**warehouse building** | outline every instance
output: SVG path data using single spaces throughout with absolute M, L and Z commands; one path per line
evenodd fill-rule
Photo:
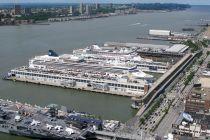
M 113 42 L 106 42 L 104 45 L 104 47 L 109 48 L 125 48 L 123 47 L 132 48 L 136 48 L 140 50 L 147 51 L 163 52 L 174 53 L 183 53 L 187 51 L 189 47 L 185 45 L 181 44 L 176 44 L 171 46 L 167 45 L 163 45 L 151 44 L 133 43 L 129 43 Z
M 176 44 L 174 45 L 169 48 L 165 50 L 166 52 L 177 53 L 184 53 L 189 47 L 185 45 L 181 44 Z
M 210 89 L 208 88 L 204 88 L 200 89 L 200 88 L 198 89 L 194 88 L 191 94 L 187 97 L 185 105 L 185 112 L 187 112 L 191 114 L 194 114 L 196 112 L 205 113 L 209 113 L 210 107 Z
M 154 36 L 171 36 L 171 31 L 169 30 L 149 30 L 149 35 Z

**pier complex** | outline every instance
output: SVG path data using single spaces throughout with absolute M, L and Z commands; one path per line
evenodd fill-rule
M 65 54 L 59 55 L 51 49 L 47 55 L 37 56 L 29 60 L 29 65 L 13 69 L 4 77 L 6 79 L 22 81 L 35 83 L 49 85 L 86 90 L 105 93 L 127 96 L 132 96 L 143 104 L 144 104 L 137 114 L 134 120 L 139 120 L 139 118 L 150 105 L 157 96 L 161 94 L 179 73 L 189 64 L 196 54 L 186 53 L 188 47 L 184 45 L 175 45 L 171 46 L 163 45 L 141 44 L 135 43 L 117 43 L 111 42 L 109 43 L 105 43 L 104 46 L 92 45 L 82 49 L 74 50 L 72 54 Z M 122 132 L 113 132 L 113 128 L 106 128 L 110 132 L 104 131 L 95 131 L 91 128 L 88 128 L 87 133 L 80 132 L 82 135 L 77 135 L 83 137 L 83 133 L 88 135 L 91 131 L 91 137 L 114 139 L 112 138 L 127 139 L 130 137 L 141 139 L 142 135 L 136 133 L 131 135 L 126 132 L 124 132 L 129 124 L 127 124 L 123 127 Z M 183 57 L 174 65 L 168 62 L 158 62 L 146 57 L 140 57 L 147 52 L 155 52 L 160 54 L 162 53 L 179 54 Z M 165 74 L 161 78 L 156 81 L 153 76 L 146 72 L 159 73 Z M 137 123 L 134 125 L 130 125 L 134 127 Z
M 74 50 L 72 54 L 65 54 L 59 55 L 51 49 L 48 55 L 36 56 L 29 60 L 29 65 L 16 68 L 10 71 L 4 78 L 7 79 L 29 82 L 48 85 L 58 86 L 68 88 L 72 88 L 92 91 L 112 94 L 119 95 L 137 97 L 141 97 L 145 96 L 150 88 L 153 84 L 155 80 L 153 76 L 144 72 L 160 73 L 164 73 L 170 69 L 172 65 L 168 62 L 158 62 L 147 58 L 143 58 L 138 54 L 138 50 L 153 51 L 165 51 L 177 53 L 184 53 L 188 47 L 183 45 L 171 46 L 144 44 L 130 43 L 126 43 L 129 45 L 119 44 L 109 44 L 107 43 L 100 47 L 96 45 L 89 46 L 83 49 Z

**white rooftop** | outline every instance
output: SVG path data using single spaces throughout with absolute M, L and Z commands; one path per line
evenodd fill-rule
M 188 49 L 188 46 L 181 44 L 176 44 L 172 46 L 169 48 L 165 50 L 168 52 L 173 52 L 182 53 Z
M 103 45 L 106 46 L 116 46 L 123 47 L 121 46 L 126 47 L 131 47 L 144 48 L 159 49 L 167 49 L 171 47 L 167 45 L 160 45 L 152 44 L 148 44 L 134 43 L 126 43 L 112 42 L 107 42 Z

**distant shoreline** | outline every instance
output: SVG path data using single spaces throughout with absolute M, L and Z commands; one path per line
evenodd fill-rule
M 61 22 L 79 20 L 83 21 L 86 20 L 98 18 L 105 18 L 115 16 L 121 16 L 137 14 L 142 13 L 164 13 L 176 11 L 184 11 L 190 8 L 191 8 L 191 6 L 187 4 L 165 3 L 144 3 L 128 4 L 124 5 L 116 4 L 111 5 L 111 10 L 110 8 L 110 4 L 106 3 L 105 5 L 101 4 L 102 10 L 103 11 L 97 11 L 96 9 L 96 13 L 92 12 L 94 13 L 89 12 L 89 14 L 81 13 L 80 11 L 80 14 L 72 14 L 73 16 L 70 15 L 65 12 L 60 12 L 60 11 L 64 10 L 68 10 L 68 6 L 73 5 L 75 4 L 67 3 L 21 3 L 20 2 L 19 7 L 23 8 L 23 9 L 27 7 L 31 10 L 33 7 L 34 9 L 33 10 L 41 9 L 46 8 L 49 10 L 44 13 L 40 12 L 36 13 L 37 11 L 34 12 L 29 15 L 26 15 L 20 14 L 18 18 L 18 16 L 11 15 L 11 17 L 2 17 L 3 21 L 1 22 L 0 20 L 0 26 L 5 26 L 32 25 L 48 25 L 52 22 Z M 2 5 L 11 12 L 7 14 L 10 14 L 13 9 L 14 4 L 6 4 Z M 59 14 L 58 15 L 55 11 L 56 7 L 60 9 Z M 73 7 L 77 9 L 77 13 L 79 9 L 78 4 Z M 12 7 L 12 8 L 8 8 L 9 6 Z M 52 10 L 50 9 L 55 8 Z
M 184 10 L 138 10 L 137 13 L 133 14 L 117 14 L 111 13 L 98 16 L 97 15 L 93 16 L 80 16 L 66 17 L 62 17 L 50 18 L 47 20 L 43 20 L 37 21 L 34 23 L 29 23 L 19 24 L 9 25 L 11 24 L 0 25 L 0 27 L 3 26 L 13 26 L 30 25 L 50 25 L 51 23 L 58 22 L 76 21 L 84 21 L 93 19 L 106 18 L 118 16 L 126 16 L 138 14 L 145 13 L 164 13 L 178 11 L 185 11 L 186 9 Z M 49 21 L 49 19 L 57 19 L 57 22 L 56 20 L 54 21 Z M 70 19 L 68 20 L 61 20 L 63 19 Z

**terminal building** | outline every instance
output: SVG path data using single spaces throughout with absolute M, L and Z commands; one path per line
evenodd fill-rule
M 171 35 L 171 31 L 169 30 L 149 30 L 149 35 L 154 36 L 170 36 Z
M 187 52 L 189 47 L 185 45 L 181 44 L 175 44 L 171 46 L 167 45 L 161 45 L 151 44 L 133 43 L 124 43 L 112 42 L 108 42 L 104 44 L 104 46 L 109 47 L 122 48 L 120 47 L 134 48 L 132 47 L 136 48 L 136 52 L 140 55 L 144 57 L 157 57 L 161 58 L 165 57 L 170 58 L 179 58 L 184 56 Z

